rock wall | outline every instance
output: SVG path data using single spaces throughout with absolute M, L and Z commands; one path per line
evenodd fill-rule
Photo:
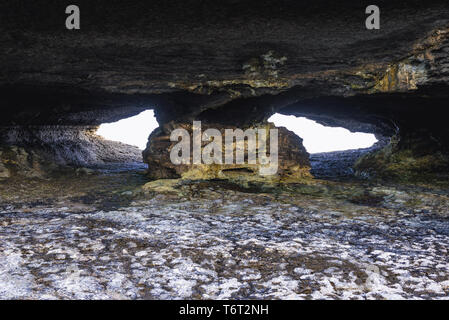
M 0 129 L 0 176 L 5 178 L 17 175 L 28 177 L 44 177 L 59 169 L 66 167 L 92 167 L 115 162 L 142 162 L 141 151 L 136 147 L 130 146 L 119 142 L 109 141 L 95 134 L 97 127 L 63 126 L 39 126 L 25 127 L 19 126 L 17 127 L 8 127 Z
M 400 159 L 422 158 L 420 167 L 434 171 L 444 167 L 433 165 L 448 157 L 449 131 L 444 113 L 449 95 L 449 7 L 447 0 L 423 1 L 394 1 L 380 0 L 375 3 L 381 8 L 381 30 L 368 30 L 364 27 L 366 3 L 347 0 L 339 1 L 323 0 L 311 1 L 283 0 L 233 1 L 189 1 L 173 4 L 169 1 L 116 2 L 78 0 L 83 20 L 81 30 L 69 31 L 64 28 L 66 2 L 47 0 L 36 2 L 15 0 L 0 2 L 0 125 L 5 126 L 1 137 L 20 132 L 21 140 L 49 155 L 56 162 L 62 161 L 82 165 L 115 158 L 125 158 L 135 151 L 122 151 L 93 137 L 85 128 L 131 116 L 150 108 L 154 109 L 158 121 L 163 128 L 172 123 L 187 124 L 196 119 L 216 123 L 221 127 L 250 127 L 264 122 L 275 112 L 307 117 L 328 125 L 338 125 L 353 131 L 373 132 L 382 140 L 395 135 L 400 143 L 381 156 L 384 166 L 375 161 L 359 164 L 360 170 L 366 172 L 370 163 L 381 171 L 395 158 L 387 155 L 397 153 Z M 157 166 L 156 159 L 164 157 L 155 152 L 158 142 L 150 141 L 145 158 L 148 163 Z M 149 176 L 158 177 L 180 175 L 167 166 L 163 171 L 160 166 Z M 28 133 L 30 126 L 47 127 L 30 140 Z M 7 146 L 22 145 L 12 140 L 2 139 Z M 59 143 L 56 135 L 67 141 Z M 285 147 L 298 146 L 287 142 Z M 389 168 L 409 168 L 401 165 Z
M 143 154 L 144 160 L 149 165 L 148 174 L 151 179 L 172 178 L 180 178 L 196 180 L 207 179 L 220 179 L 237 180 L 245 182 L 258 181 L 264 181 L 270 183 L 284 181 L 303 181 L 311 178 L 309 156 L 302 144 L 302 139 L 285 128 L 278 128 L 278 161 L 276 173 L 272 175 L 264 175 L 260 169 L 268 166 L 261 163 L 258 157 L 256 165 L 248 162 L 248 140 L 241 145 L 234 139 L 232 146 L 234 158 L 240 150 L 244 156 L 244 164 L 237 164 L 234 160 L 233 164 L 225 164 L 225 139 L 226 129 L 234 130 L 239 128 L 214 123 L 201 126 L 202 131 L 212 128 L 219 130 L 223 138 L 221 148 L 222 155 L 221 160 L 223 164 L 193 164 L 193 131 L 192 124 L 169 123 L 153 132 L 146 149 Z M 174 164 L 170 158 L 170 153 L 178 141 L 171 141 L 170 137 L 173 130 L 182 128 L 188 131 L 190 142 L 190 155 L 188 163 Z M 267 156 L 270 156 L 270 135 L 269 130 L 276 128 L 273 124 L 264 123 L 254 127 L 246 127 L 241 130 L 260 128 L 266 131 Z M 210 142 L 207 141 L 201 141 L 201 153 Z
M 30 151 L 30 152 L 23 148 L 15 146 L 1 147 L 0 145 L 0 180 L 10 178 L 17 175 L 22 177 L 31 178 L 45 178 L 49 173 L 58 169 L 54 163 L 47 161 L 34 151 Z
M 370 154 L 365 155 L 358 159 L 354 166 L 355 174 L 361 177 L 371 179 L 373 178 L 387 180 L 392 180 L 406 182 L 433 182 L 436 180 L 447 181 L 449 174 L 449 156 L 444 146 L 439 145 L 438 141 L 426 136 L 427 132 L 415 132 L 409 135 L 405 134 L 393 136 L 389 144 L 383 148 Z

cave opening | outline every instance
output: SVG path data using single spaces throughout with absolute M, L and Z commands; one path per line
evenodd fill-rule
M 303 144 L 310 156 L 311 173 L 316 177 L 320 178 L 337 177 L 348 177 L 353 175 L 352 166 L 359 157 L 368 152 L 372 151 L 379 142 L 375 134 L 363 132 L 354 132 L 342 127 L 326 126 L 305 117 L 299 117 L 292 115 L 285 115 L 277 113 L 267 119 L 278 127 L 284 127 L 298 136 L 303 140 Z M 107 140 L 122 143 L 139 148 L 142 152 L 146 148 L 150 134 L 159 126 L 153 110 L 145 110 L 136 115 L 114 122 L 101 124 L 97 129 L 96 134 Z
M 285 115 L 276 113 L 267 120 L 272 122 L 278 127 L 284 127 L 293 132 L 303 139 L 303 144 L 308 153 L 312 154 L 360 149 L 370 148 L 378 141 L 375 135 L 370 133 L 356 132 L 352 132 L 347 129 L 340 127 L 335 127 L 325 126 L 305 117 L 298 117 L 290 115 Z
M 370 148 L 378 141 L 374 134 L 361 132 L 352 132 L 347 129 L 340 127 L 332 127 L 323 125 L 304 117 L 289 116 L 277 113 L 267 119 L 279 127 L 284 127 L 293 132 L 303 139 L 304 148 L 311 154 Z M 153 110 L 145 110 L 137 115 L 114 122 L 101 124 L 96 132 L 100 136 L 108 140 L 120 142 L 137 147 L 143 151 L 146 147 L 150 133 L 159 126 Z
M 96 132 L 96 134 L 108 140 L 119 142 L 137 147 L 141 150 L 144 150 L 147 144 L 149 136 L 153 130 L 160 126 L 157 121 L 153 110 L 145 110 L 137 115 L 114 122 L 101 124 Z
M 267 120 L 272 122 L 278 127 L 284 127 L 291 131 L 302 139 L 303 146 L 310 155 L 311 174 L 316 178 L 323 179 L 351 179 L 355 176 L 353 167 L 357 160 L 365 154 L 373 151 L 379 147 L 381 143 L 373 133 L 357 132 L 352 132 L 346 128 L 340 127 L 326 126 L 305 117 L 300 117 L 276 113 Z

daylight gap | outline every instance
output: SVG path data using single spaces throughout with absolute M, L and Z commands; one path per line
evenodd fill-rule
M 368 148 L 372 146 L 378 141 L 374 134 L 358 132 L 352 132 L 344 128 L 338 127 L 330 127 L 322 125 L 312 120 L 302 117 L 289 116 L 276 113 L 267 120 L 272 122 L 278 127 L 285 127 L 296 134 L 303 139 L 303 145 L 310 154 L 318 153 L 350 150 L 355 149 Z
M 352 132 L 344 128 L 338 127 L 327 127 L 307 118 L 283 115 L 277 113 L 267 119 L 279 127 L 285 127 L 296 134 L 303 139 L 303 144 L 307 151 L 312 154 L 317 153 L 350 150 L 355 149 L 368 148 L 372 146 L 378 141 L 374 134 L 358 132 Z M 143 150 L 146 146 L 150 133 L 159 126 L 156 120 L 153 110 L 146 110 L 135 116 L 112 123 L 106 123 L 101 125 L 96 133 L 106 139 L 120 142 L 136 146 Z
M 117 121 L 117 122 L 101 124 L 96 133 L 104 138 L 108 140 L 116 141 L 135 146 L 142 150 L 146 148 L 149 136 L 153 130 L 160 126 L 159 125 L 154 114 L 154 110 L 146 110 L 135 116 Z

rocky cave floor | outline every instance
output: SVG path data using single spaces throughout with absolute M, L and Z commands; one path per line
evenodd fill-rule
M 314 183 L 266 187 L 254 185 L 246 188 L 222 181 L 158 181 L 145 185 L 144 167 L 138 164 L 114 165 L 98 169 L 83 169 L 59 175 L 47 180 L 27 179 L 13 179 L 0 183 L 0 299 L 234 299 L 334 299 L 449 298 L 449 292 L 449 195 L 447 186 L 406 185 L 369 182 L 352 178 L 346 162 L 331 162 L 337 155 L 341 159 L 352 159 L 353 154 L 312 155 L 313 171 L 323 173 Z

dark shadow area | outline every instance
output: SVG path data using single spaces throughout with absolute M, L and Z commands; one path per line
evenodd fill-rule
M 371 152 L 375 152 L 385 146 L 387 143 L 383 141 L 380 141 L 373 146 L 369 148 L 340 151 L 320 153 L 315 153 L 310 155 L 311 172 L 314 177 L 318 179 L 337 181 L 347 181 L 361 178 L 356 176 L 353 166 L 359 158 Z

